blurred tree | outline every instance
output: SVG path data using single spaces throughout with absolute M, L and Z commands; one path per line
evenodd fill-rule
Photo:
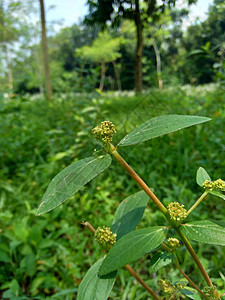
M 47 99 L 50 100 L 51 100 L 52 96 L 52 85 L 50 75 L 49 61 L 48 52 L 48 47 L 46 31 L 45 19 L 45 15 L 44 0 L 39 0 L 40 4 L 41 19 L 42 31 L 42 38 L 43 56 L 44 69 L 45 77 L 45 84 L 47 95 Z
M 122 38 L 115 38 L 111 36 L 109 32 L 105 31 L 101 33 L 100 32 L 98 37 L 96 38 L 91 46 L 85 46 L 80 48 L 75 52 L 80 56 L 90 60 L 101 64 L 101 71 L 100 84 L 99 88 L 101 91 L 103 90 L 106 70 L 106 63 L 111 62 L 113 65 L 116 77 L 118 88 L 121 89 L 121 86 L 119 73 L 117 68 L 116 61 L 121 55 L 119 52 L 120 45 L 122 40 L 120 39 Z
M 166 36 L 168 36 L 169 32 L 168 27 L 170 23 L 171 25 L 171 17 L 169 11 L 170 10 L 166 10 L 164 14 L 157 22 L 157 23 L 154 22 L 150 16 L 148 20 L 148 25 L 147 22 L 144 28 L 145 45 L 153 47 L 156 59 L 156 71 L 159 90 L 163 88 L 162 69 L 161 65 L 162 65 L 161 61 L 160 46 L 163 42 L 164 41 Z
M 89 13 L 86 17 L 86 22 L 90 24 L 96 23 L 100 24 L 104 26 L 109 20 L 116 26 L 121 23 L 121 20 L 125 19 L 129 19 L 135 21 L 136 31 L 136 41 L 135 64 L 135 88 L 136 92 L 142 92 L 142 64 L 143 42 L 143 27 L 146 22 L 148 17 L 151 16 L 154 21 L 158 20 L 164 11 L 167 6 L 175 5 L 176 0 L 163 0 L 160 4 L 155 0 L 142 0 L 144 1 L 136 0 L 86 0 L 89 7 Z M 196 2 L 196 0 L 188 0 L 189 4 Z
M 208 17 L 204 22 L 195 24 L 190 26 L 189 27 L 185 36 L 184 35 L 183 43 L 184 47 L 188 54 L 186 59 L 185 74 L 185 81 L 197 84 L 201 84 L 208 83 L 213 81 L 215 77 L 215 73 L 220 77 L 224 71 L 225 43 L 225 21 L 224 17 L 225 13 L 225 5 L 223 0 L 214 0 L 213 4 L 209 8 Z M 197 52 L 192 50 L 196 50 L 199 49 Z
M 13 43 L 19 39 L 19 37 L 23 34 L 26 29 L 26 19 L 21 18 L 26 12 L 27 6 L 26 8 L 26 3 L 22 3 L 21 1 L 8 1 L 0 0 L 0 45 L 3 51 L 4 55 L 5 65 L 3 62 L 3 65 L 7 71 L 7 86 L 10 91 L 14 90 L 13 89 L 13 78 L 10 53 L 13 47 Z

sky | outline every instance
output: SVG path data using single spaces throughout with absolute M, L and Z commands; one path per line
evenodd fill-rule
M 55 30 L 57 31 L 63 27 L 70 26 L 75 23 L 78 24 L 80 19 L 81 21 L 88 12 L 87 6 L 85 4 L 87 0 L 45 0 L 46 18 L 47 22 L 54 21 L 63 21 L 61 25 L 55 25 Z M 197 17 L 202 21 L 207 17 L 207 12 L 209 4 L 213 4 L 213 0 L 198 0 L 196 5 L 191 5 L 191 11 L 189 19 L 184 25 L 185 28 L 190 24 L 194 22 Z M 183 0 L 178 0 L 177 7 L 181 8 L 184 7 Z M 53 4 L 55 8 L 50 8 Z

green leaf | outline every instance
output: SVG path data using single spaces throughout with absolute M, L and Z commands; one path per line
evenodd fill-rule
M 201 298 L 198 294 L 197 291 L 187 286 L 188 287 L 186 287 L 182 289 L 180 289 L 180 292 L 186 296 L 187 297 L 194 300 L 201 300 Z
M 222 227 L 218 225 L 211 221 L 198 221 L 192 222 L 182 225 L 182 230 L 187 237 L 188 238 L 198 242 L 225 246 L 225 228 Z
M 29 290 L 32 295 L 33 296 L 38 294 L 39 292 L 38 288 L 39 290 L 39 288 L 46 279 L 46 277 L 42 276 L 44 277 L 37 277 L 31 282 Z
M 66 297 L 61 297 L 64 296 L 71 294 L 75 294 L 73 293 L 77 292 L 77 288 L 72 288 L 70 289 L 66 289 L 59 292 L 51 296 L 52 299 L 56 298 L 57 299 L 69 299 Z
M 147 204 L 149 200 L 148 196 L 144 191 L 140 191 L 128 197 L 121 202 L 117 209 L 114 217 L 113 224 L 111 227 L 112 232 L 116 233 L 117 235 L 117 240 L 121 238 L 124 235 L 128 233 L 133 230 L 137 226 L 140 221 L 142 217 Z
M 74 194 L 87 183 L 107 168 L 108 168 L 111 163 L 111 159 L 110 155 L 107 155 L 96 158 L 91 157 L 83 159 L 72 164 L 63 170 L 58 174 L 54 178 L 49 185 L 44 195 L 41 203 L 37 210 L 36 214 L 39 215 L 43 214 L 55 208 L 65 201 Z
M 2 262 L 7 263 L 11 261 L 11 259 L 8 253 L 4 251 L 1 249 L 0 250 L 0 262 Z
M 173 259 L 173 255 L 169 253 L 165 252 L 163 253 L 158 253 L 152 257 L 152 259 L 150 261 L 150 265 L 149 269 L 150 273 L 154 273 L 155 272 L 161 268 L 171 263 Z
M 20 268 L 25 272 L 27 276 L 31 277 L 35 274 L 36 270 L 36 262 L 35 264 L 36 260 L 35 257 L 33 253 L 29 253 L 31 254 L 27 254 L 21 261 L 20 264 Z
M 145 122 L 137 127 L 129 133 L 120 141 L 118 145 L 124 146 L 136 144 L 151 139 L 170 133 L 177 131 L 181 129 L 209 121 L 212 119 L 206 117 L 186 115 L 166 115 L 164 116 L 156 117 Z
M 211 179 L 209 175 L 204 168 L 200 167 L 199 167 L 197 171 L 196 177 L 196 181 L 199 186 L 202 186 L 206 179 L 207 180 L 211 181 Z
M 103 258 L 97 261 L 88 271 L 84 277 L 80 285 L 79 284 L 77 300 L 107 300 L 115 281 L 116 273 L 116 272 L 111 273 L 106 276 L 102 277 L 99 277 L 98 272 L 103 260 Z
M 225 195 L 218 191 L 210 191 L 209 193 L 213 195 L 223 199 L 224 201 L 225 199 Z
M 100 268 L 99 273 L 100 275 L 104 275 L 109 273 L 120 268 L 127 264 L 136 260 L 142 256 L 143 254 L 151 251 L 155 249 L 162 243 L 165 238 L 168 228 L 160 226 L 146 228 L 134 231 L 133 231 L 125 235 L 117 242 L 113 246 L 110 250 L 103 262 Z

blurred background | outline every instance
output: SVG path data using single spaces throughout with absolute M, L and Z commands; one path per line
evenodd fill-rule
M 168 114 L 190 114 L 213 118 L 211 122 L 168 135 L 139 145 L 119 149 L 120 153 L 143 178 L 165 205 L 173 201 L 179 201 L 189 209 L 202 193 L 195 181 L 196 171 L 201 166 L 205 168 L 213 180 L 224 178 L 225 122 L 225 5 L 223 0 L 205 1 L 158 1 L 144 0 L 134 1 L 61 0 L 29 1 L 0 0 L 0 219 L 0 299 L 76 299 L 77 288 L 88 268 L 102 255 L 101 250 L 89 232 L 80 225 L 83 220 L 89 222 L 96 228 L 103 225 L 110 226 L 117 206 L 125 198 L 140 189 L 115 162 L 109 168 L 58 208 L 42 216 L 35 216 L 36 210 L 49 183 L 57 173 L 73 162 L 91 155 L 102 148 L 93 138 L 90 130 L 105 119 L 114 122 L 117 132 L 114 139 L 115 145 L 122 137 L 136 126 L 153 117 Z M 192 244 L 215 285 L 225 292 L 225 254 L 222 247 Z M 110 295 L 110 299 L 150 299 L 144 289 L 122 269 L 118 274 L 116 285 Z M 192 220 L 207 219 L 221 221 L 224 217 L 224 200 L 211 195 L 192 213 Z M 156 291 L 158 278 L 168 278 L 168 273 L 179 279 L 179 272 L 170 265 L 153 276 L 149 273 L 150 254 L 133 266 Z M 139 226 L 163 225 L 165 221 L 154 205 L 150 203 Z M 183 263 L 182 268 L 195 282 L 205 285 L 183 247 L 180 258 Z

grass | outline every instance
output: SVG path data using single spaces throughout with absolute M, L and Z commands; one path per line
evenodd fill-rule
M 91 137 L 91 129 L 106 118 L 114 123 L 118 133 L 115 138 L 115 144 L 129 131 L 137 125 L 155 116 L 167 114 L 189 114 L 206 116 L 212 118 L 211 122 L 155 139 L 137 146 L 121 147 L 119 151 L 152 188 L 165 205 L 174 200 L 181 201 L 188 209 L 202 192 L 195 182 L 196 169 L 200 166 L 204 167 L 213 179 L 223 178 L 225 163 L 223 156 L 225 148 L 225 100 L 224 91 L 216 86 L 169 88 L 162 91 L 152 90 L 139 97 L 127 94 L 79 95 L 56 96 L 51 104 L 40 99 L 32 97 L 4 100 L 0 103 L 0 163 L 2 167 L 0 171 L 0 231 L 0 297 L 8 299 L 67 299 L 73 299 L 80 281 L 91 264 L 97 260 L 101 254 L 100 249 L 89 233 L 80 226 L 82 220 L 89 221 L 95 227 L 110 224 L 114 212 L 120 201 L 137 190 L 137 186 L 116 163 L 75 195 L 64 205 L 41 217 L 35 217 L 35 211 L 51 179 L 61 170 L 73 161 L 92 155 L 94 149 L 101 151 L 100 145 Z M 194 245 L 212 278 L 221 278 L 214 281 L 223 290 L 225 269 L 224 253 L 220 247 L 201 246 Z M 120 270 L 117 283 L 111 294 L 112 299 L 147 299 L 147 295 L 139 285 L 135 285 L 132 278 L 127 278 L 127 272 Z M 205 219 L 222 220 L 224 216 L 224 201 L 209 195 L 206 201 L 193 213 L 193 219 Z M 145 213 L 142 224 L 160 225 L 165 222 L 160 213 L 156 212 L 154 205 L 150 204 Z M 199 275 L 192 267 L 188 255 L 184 252 L 183 270 L 192 274 L 193 279 L 199 282 Z M 149 257 L 138 262 L 137 268 L 144 271 L 144 277 L 148 272 Z M 177 271 L 168 267 L 166 271 L 161 269 L 158 274 L 166 278 L 168 272 L 179 278 Z M 147 275 L 153 287 L 158 279 Z

